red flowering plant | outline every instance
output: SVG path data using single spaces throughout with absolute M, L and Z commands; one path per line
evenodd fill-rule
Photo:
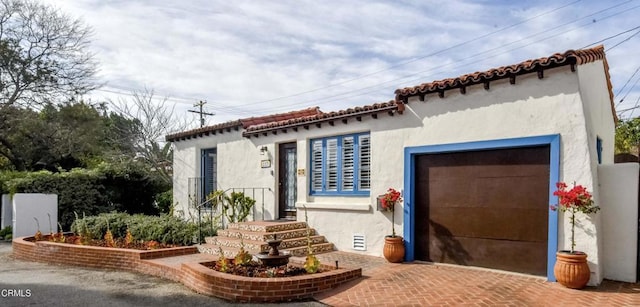
M 570 220 L 571 226 L 571 246 L 570 253 L 575 253 L 574 249 L 576 244 L 574 236 L 575 232 L 575 222 L 576 224 L 575 216 L 576 212 L 581 212 L 585 214 L 590 214 L 595 213 L 600 210 L 600 207 L 596 206 L 593 200 L 592 195 L 584 186 L 573 184 L 573 188 L 569 189 L 567 185 L 563 182 L 559 182 L 556 184 L 557 190 L 552 194 L 558 197 L 559 204 L 551 207 L 552 210 L 559 210 L 563 212 L 569 211 L 571 214 Z
M 401 193 L 393 188 L 389 188 L 386 193 L 382 195 L 381 202 L 381 206 L 384 210 L 392 212 L 392 237 L 396 237 L 395 233 L 394 210 L 395 206 L 398 202 L 402 201 Z

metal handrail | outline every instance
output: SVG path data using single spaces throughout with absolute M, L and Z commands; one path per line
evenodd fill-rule
M 272 191 L 270 187 L 246 187 L 244 188 L 229 188 L 223 191 L 223 195 L 230 191 L 233 192 L 240 191 L 247 197 L 246 190 L 252 190 L 251 196 L 255 201 L 256 190 L 261 190 L 261 202 L 262 220 L 264 220 L 265 193 L 265 190 Z M 201 215 L 202 207 L 207 204 L 214 200 L 213 197 L 212 199 L 208 199 L 196 205 L 196 209 L 198 210 L 198 244 L 202 244 L 202 230 Z M 254 204 L 252 218 L 255 222 L 256 218 L 256 207 Z M 223 225 L 222 226 L 224 229 L 224 216 L 222 220 Z

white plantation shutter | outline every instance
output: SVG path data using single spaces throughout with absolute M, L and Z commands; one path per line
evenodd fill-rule
M 358 141 L 358 168 L 359 172 L 358 185 L 358 190 L 369 190 L 371 178 L 370 173 L 371 158 L 370 139 L 370 135 L 360 135 Z
M 325 173 L 327 177 L 325 180 L 325 191 L 338 191 L 338 139 L 327 139 L 326 164 Z
M 322 140 L 316 140 L 312 142 L 312 148 L 311 167 L 312 171 L 311 182 L 311 189 L 314 191 L 322 191 L 322 147 Z
M 330 137 L 310 140 L 310 194 L 333 195 L 368 195 L 370 188 L 370 180 L 371 154 L 370 137 L 369 133 L 362 133 L 358 134 L 354 134 Z
M 354 191 L 354 179 L 355 171 L 354 167 L 355 147 L 355 137 L 353 136 L 342 137 L 342 178 L 341 191 Z
M 325 191 L 338 191 L 338 141 L 336 138 L 326 139 L 326 165 L 325 172 L 326 176 L 325 181 Z

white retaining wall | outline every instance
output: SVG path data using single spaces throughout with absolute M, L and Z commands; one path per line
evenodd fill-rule
M 638 226 L 638 200 L 639 174 L 640 168 L 638 163 L 623 163 L 611 165 L 602 165 L 598 167 L 598 171 L 600 187 L 600 203 L 598 204 L 601 208 L 600 215 L 602 223 L 603 261 L 604 278 L 621 281 L 630 282 L 636 282 Z
M 40 231 L 44 234 L 48 234 L 50 231 L 57 232 L 58 212 L 58 199 L 56 194 L 28 194 L 18 193 L 13 195 L 13 213 L 13 237 L 33 236 L 38 230 L 35 218 L 39 221 Z M 51 230 L 49 224 L 49 220 L 51 224 Z

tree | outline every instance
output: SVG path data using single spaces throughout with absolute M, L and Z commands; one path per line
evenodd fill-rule
M 34 127 L 30 127 L 23 121 L 28 121 L 34 124 L 43 124 L 33 121 L 35 112 L 32 108 L 46 108 L 59 101 L 72 101 L 77 96 L 85 93 L 97 87 L 93 79 L 96 69 L 96 64 L 91 53 L 87 51 L 91 29 L 78 20 L 69 18 L 53 8 L 34 1 L 26 0 L 0 0 L 0 155 L 4 164 L 8 161 L 14 169 L 25 170 L 29 163 L 23 155 L 26 149 L 34 151 L 48 145 L 37 142 L 48 141 L 46 137 L 39 139 L 31 139 L 29 132 L 37 131 Z
M 0 125 L 9 127 L 1 133 L 8 142 L 8 146 L 0 146 L 0 155 L 10 161 L 14 169 L 21 170 L 47 169 L 54 170 L 58 167 L 69 169 L 76 167 L 84 167 L 91 161 L 96 159 L 103 160 L 110 147 L 105 140 L 105 123 L 98 110 L 92 106 L 82 102 L 66 103 L 58 106 L 50 104 L 43 106 L 41 111 L 37 112 L 31 109 L 14 106 L 6 106 L 4 115 L 8 115 L 7 121 L 0 123 Z
M 130 160 L 136 157 L 137 151 L 137 145 L 140 139 L 141 128 L 141 124 L 139 120 L 126 118 L 118 113 L 113 112 L 107 113 L 105 106 L 103 117 L 105 128 L 104 142 L 106 146 L 104 154 L 105 158 L 114 162 L 122 162 Z
M 138 137 L 136 145 L 136 149 L 137 157 L 149 165 L 165 183 L 171 184 L 172 180 L 171 176 L 173 151 L 170 143 L 164 143 L 164 136 L 171 132 L 185 130 L 188 124 L 183 120 L 179 120 L 174 113 L 175 105 L 171 108 L 167 103 L 168 98 L 158 99 L 154 98 L 154 91 L 146 89 L 144 92 L 132 92 L 133 100 L 120 100 L 116 102 L 112 102 L 116 111 L 122 117 L 138 123 Z
M 58 97 L 72 98 L 85 93 L 97 87 L 93 78 L 96 71 L 96 64 L 91 53 L 87 50 L 91 29 L 83 24 L 80 20 L 70 18 L 51 7 L 31 0 L 0 0 L 0 107 L 18 104 L 25 106 L 32 106 L 52 102 Z
M 631 118 L 633 119 L 623 120 L 619 121 L 616 128 L 615 139 L 615 153 L 627 153 L 638 154 L 640 150 L 640 118 Z

